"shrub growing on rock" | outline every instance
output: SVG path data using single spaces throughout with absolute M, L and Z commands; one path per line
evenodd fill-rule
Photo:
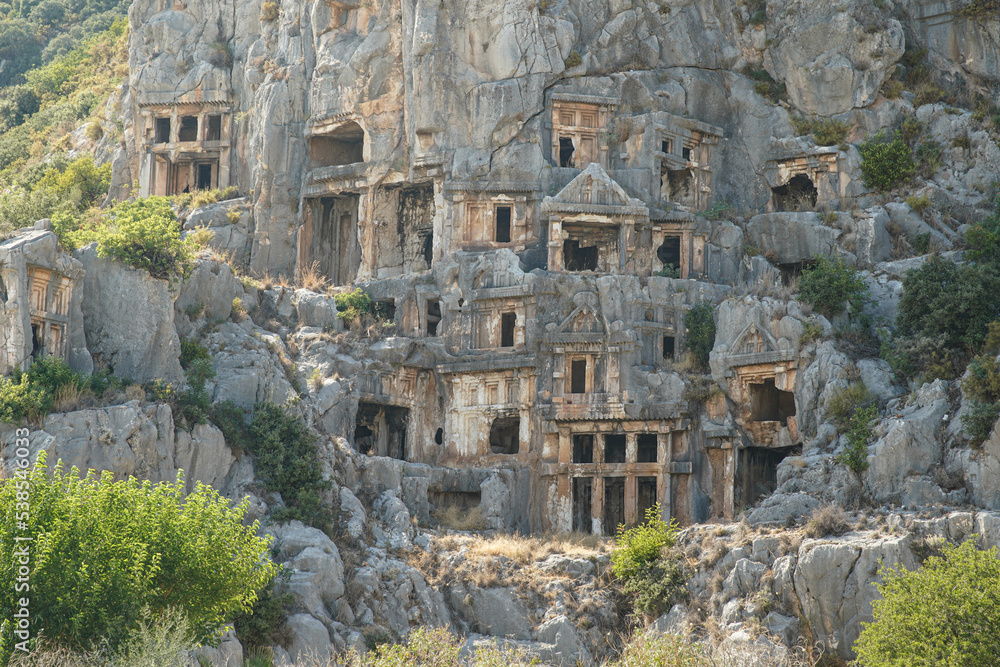
M 941 556 L 929 556 L 920 569 L 910 572 L 894 567 L 882 567 L 879 573 L 885 582 L 875 584 L 883 598 L 873 602 L 874 623 L 866 623 L 854 647 L 860 664 L 866 667 L 886 667 L 900 665 L 936 665 L 944 667 L 962 667 L 994 665 L 1000 652 L 1000 563 L 996 546 L 986 551 L 978 551 L 972 539 L 958 546 L 944 544 Z
M 716 327 L 714 317 L 714 308 L 711 303 L 704 302 L 688 310 L 684 317 L 684 323 L 686 334 L 684 344 L 696 357 L 700 363 L 707 364 L 715 342 Z
M 852 313 L 859 313 L 870 300 L 868 287 L 860 273 L 848 266 L 843 258 L 838 257 L 818 256 L 814 266 L 804 269 L 798 283 L 800 297 L 812 305 L 814 309 L 827 316 L 832 316 L 843 312 L 845 303 L 850 305 Z
M 618 527 L 615 548 L 611 555 L 612 571 L 621 582 L 623 592 L 634 597 L 634 607 L 636 611 L 654 617 L 669 609 L 672 604 L 683 596 L 685 579 L 679 564 L 663 550 L 674 545 L 679 529 L 674 519 L 668 522 L 662 520 L 660 506 L 657 504 L 645 511 L 645 521 L 632 528 Z
M 257 591 L 273 578 L 277 568 L 267 557 L 270 538 L 257 537 L 258 524 L 242 525 L 248 502 L 234 506 L 210 487 L 200 484 L 188 495 L 181 475 L 176 482 L 153 484 L 131 478 L 117 482 L 109 470 L 98 476 L 92 471 L 82 480 L 76 468 L 65 474 L 58 464 L 49 474 L 42 451 L 34 469 L 0 482 L 0 614 L 11 619 L 20 593 L 15 592 L 17 536 L 30 538 L 31 633 L 35 636 L 43 628 L 49 641 L 76 650 L 88 650 L 102 642 L 113 652 L 136 630 L 146 611 L 157 615 L 172 607 L 183 611 L 196 638 L 203 641 L 215 636 L 224 622 L 238 609 L 250 609 Z M 8 624 L 0 635 L 0 659 L 11 655 L 14 638 Z M 19 517 L 18 495 L 27 492 L 31 506 L 26 518 Z
M 975 350 L 984 342 L 989 323 L 1000 318 L 1000 271 L 988 265 L 959 265 L 936 256 L 917 269 L 911 270 L 903 280 L 904 293 L 900 301 L 897 325 L 901 334 L 906 336 L 915 335 L 942 339 L 944 344 L 951 348 Z
M 882 131 L 858 145 L 862 160 L 861 167 L 864 183 L 868 187 L 884 191 L 909 178 L 914 174 L 916 169 L 911 151 L 897 133 L 886 136 Z

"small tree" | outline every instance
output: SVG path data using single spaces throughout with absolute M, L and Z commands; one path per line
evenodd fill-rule
M 104 641 L 112 652 L 129 639 L 146 613 L 158 614 L 175 607 L 184 613 L 198 642 L 212 638 L 235 611 L 251 609 L 258 591 L 274 577 L 278 567 L 267 558 L 270 537 L 257 537 L 258 523 L 242 525 L 249 501 L 234 506 L 210 487 L 200 484 L 188 495 L 180 473 L 176 482 L 153 484 L 130 479 L 117 482 L 109 470 L 98 476 L 92 471 L 82 480 L 74 467 L 67 475 L 58 465 L 47 475 L 44 450 L 33 469 L 24 475 L 0 481 L 0 618 L 11 619 L 22 594 L 15 591 L 18 564 L 16 537 L 29 538 L 31 634 L 36 637 L 42 629 L 50 642 L 76 650 L 87 650 Z M 9 658 L 15 639 L 8 624 L 0 629 L 0 663 Z M 27 494 L 29 510 L 18 506 Z
M 858 145 L 862 160 L 861 169 L 865 186 L 887 191 L 898 183 L 907 179 L 915 173 L 916 169 L 911 150 L 896 132 L 887 137 L 882 131 Z
M 876 585 L 883 598 L 873 603 L 874 622 L 866 624 L 855 645 L 859 664 L 868 667 L 894 667 L 902 665 L 933 665 L 943 667 L 973 667 L 995 665 L 1000 651 L 1000 563 L 996 547 L 980 552 L 972 539 L 958 546 L 944 545 L 941 556 L 930 556 L 919 570 L 910 572 L 897 568 L 882 567 L 879 572 L 885 583 Z
M 714 306 L 710 303 L 704 302 L 690 309 L 684 316 L 685 336 L 684 346 L 691 351 L 702 364 L 708 364 L 710 354 L 715 342 L 716 327 L 714 317 Z
M 813 267 L 804 269 L 798 283 L 800 297 L 826 316 L 836 315 L 843 312 L 845 303 L 850 305 L 852 314 L 859 313 L 870 299 L 868 287 L 860 273 L 849 266 L 842 257 L 818 256 Z
M 986 338 L 989 323 L 1000 318 L 1000 273 L 993 266 L 982 264 L 961 266 L 935 255 L 922 266 L 909 272 L 903 280 L 904 293 L 900 301 L 897 325 L 901 335 L 916 335 L 934 338 L 940 336 L 948 347 L 976 350 Z
M 661 505 L 657 504 L 645 511 L 645 521 L 630 529 L 619 525 L 616 540 L 616 546 L 611 555 L 612 571 L 621 582 L 622 592 L 633 596 L 635 612 L 657 617 L 685 593 L 684 585 L 685 579 L 680 565 L 663 550 L 674 545 L 679 530 L 675 520 L 668 522 L 661 519 Z

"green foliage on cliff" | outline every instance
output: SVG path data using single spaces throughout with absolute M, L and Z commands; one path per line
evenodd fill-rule
M 800 297 L 826 316 L 836 315 L 844 311 L 845 304 L 849 304 L 852 314 L 859 313 L 870 299 L 868 287 L 860 273 L 849 266 L 842 257 L 819 256 L 812 267 L 804 269 L 798 283 Z
M 904 293 L 900 301 L 897 325 L 901 334 L 942 338 L 945 345 L 954 349 L 977 350 L 986 338 L 989 323 L 1000 318 L 1000 272 L 988 265 L 959 265 L 935 255 L 922 266 L 909 272 L 903 280 Z
M 211 419 L 223 432 L 230 447 L 247 452 L 253 456 L 255 473 L 266 490 L 280 493 L 286 506 L 271 514 L 275 521 L 297 519 L 327 532 L 331 528 L 332 514 L 329 508 L 321 502 L 320 492 L 330 487 L 330 482 L 322 479 L 315 438 L 301 418 L 287 414 L 282 407 L 271 403 L 259 403 L 254 407 L 249 424 L 238 406 L 228 402 L 213 407 Z
M 874 623 L 866 623 L 854 647 L 858 657 L 858 664 L 867 667 L 886 667 L 904 665 L 934 665 L 944 667 L 971 667 L 995 665 L 1000 649 L 1000 563 L 996 547 L 980 552 L 972 539 L 958 546 L 944 545 L 941 556 L 930 556 L 920 569 L 910 572 L 900 568 L 883 566 L 879 571 L 884 583 L 875 583 L 883 598 L 873 602 Z
M 660 504 L 656 504 L 645 512 L 644 522 L 630 528 L 619 526 L 616 537 L 616 545 L 611 555 L 612 571 L 621 583 L 622 591 L 633 598 L 636 612 L 655 617 L 667 610 L 684 595 L 685 578 L 679 563 L 665 551 L 675 543 L 679 528 L 674 519 L 669 522 L 662 520 Z
M 67 473 L 58 466 L 48 471 L 43 452 L 37 465 L 24 476 L 0 481 L 0 617 L 11 620 L 20 596 L 30 597 L 31 633 L 35 637 L 43 627 L 48 641 L 85 651 L 101 643 L 113 652 L 131 637 L 143 616 L 143 609 L 156 615 L 175 607 L 183 611 L 197 640 L 211 639 L 235 611 L 252 607 L 258 590 L 274 577 L 277 568 L 267 557 L 270 538 L 257 537 L 258 524 L 243 525 L 248 501 L 235 506 L 208 486 L 198 484 L 192 494 L 186 494 L 183 478 L 155 485 L 132 478 L 116 482 L 110 470 L 99 476 L 92 472 L 82 479 L 75 468 Z M 29 574 L 30 594 L 14 590 L 19 566 L 14 536 L 30 538 Z M 5 622 L 0 632 L 0 661 L 10 655 L 13 638 L 11 626 Z M 18 507 L 27 493 L 30 510 Z
M 708 365 L 710 353 L 714 346 L 716 330 L 713 304 L 704 302 L 688 310 L 684 317 L 685 335 L 684 343 L 686 348 L 692 352 L 702 365 Z
M 77 403 L 81 397 L 102 396 L 109 388 L 117 390 L 123 387 L 124 383 L 106 372 L 102 372 L 87 376 L 72 371 L 66 362 L 57 357 L 45 356 L 34 360 L 26 373 L 16 369 L 9 377 L 0 377 L 0 421 L 14 424 L 28 422 L 39 423 L 55 408 L 63 402 Z
M 911 150 L 897 133 L 886 136 L 882 131 L 858 145 L 862 160 L 861 167 L 864 183 L 868 187 L 884 191 L 909 178 L 917 171 Z

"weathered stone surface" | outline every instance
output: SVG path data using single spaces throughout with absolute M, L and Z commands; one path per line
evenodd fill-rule
M 128 268 L 116 262 L 97 257 L 96 246 L 92 244 L 74 253 L 85 269 L 82 307 L 88 348 L 100 365 L 112 370 L 117 376 L 140 382 L 148 382 L 158 378 L 171 382 L 178 382 L 184 377 L 179 363 L 180 343 L 174 324 L 175 287 L 166 281 L 152 278 L 146 271 Z

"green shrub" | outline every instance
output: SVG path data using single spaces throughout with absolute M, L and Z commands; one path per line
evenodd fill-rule
M 808 343 L 821 338 L 823 334 L 823 328 L 819 323 L 811 321 L 803 322 L 803 333 L 800 339 L 800 344 L 804 345 Z
M 996 546 L 984 551 L 978 551 L 972 539 L 958 546 L 946 544 L 942 546 L 942 556 L 929 556 L 920 569 L 910 572 L 900 567 L 882 566 L 878 572 L 883 582 L 875 584 L 882 597 L 872 603 L 874 622 L 866 623 L 854 647 L 860 664 L 869 667 L 886 667 L 902 665 L 935 665 L 943 667 L 993 666 L 1000 651 L 1000 569 Z
M 237 451 L 246 451 L 254 457 L 254 467 L 257 477 L 268 491 L 275 491 L 281 495 L 286 506 L 272 514 L 275 521 L 297 519 L 328 532 L 331 526 L 332 512 L 321 502 L 320 491 L 330 488 L 330 482 L 322 479 L 314 436 L 301 418 L 288 415 L 283 408 L 272 403 L 259 403 L 254 407 L 252 419 L 248 425 L 233 404 L 225 404 L 212 409 L 212 419 L 223 432 L 227 443 Z
M 567 57 L 565 61 L 565 67 L 568 69 L 574 68 L 580 66 L 582 63 L 582 56 L 578 51 L 574 49 Z
M 884 191 L 909 178 L 916 172 L 912 152 L 896 132 L 887 138 L 882 131 L 858 145 L 862 160 L 861 167 L 864 185 Z
M 924 127 L 922 123 L 913 116 L 906 115 L 900 123 L 899 135 L 908 146 L 914 146 L 917 138 L 922 134 Z
M 920 143 L 916 148 L 915 153 L 917 162 L 916 169 L 916 173 L 925 179 L 930 178 L 944 165 L 943 156 L 940 144 L 936 141 L 932 139 Z
M 22 423 L 26 420 L 39 424 L 52 409 L 59 389 L 67 385 L 74 385 L 80 392 L 91 391 L 100 396 L 110 386 L 121 388 L 121 381 L 106 374 L 97 374 L 90 376 L 84 376 L 71 370 L 66 362 L 57 357 L 46 356 L 34 360 L 25 373 L 17 369 L 8 377 L 0 377 L 0 421 L 13 424 Z
M 962 381 L 962 388 L 965 394 L 980 402 L 987 403 L 995 403 L 1000 401 L 1000 364 L 996 363 L 995 354 L 988 354 L 974 357 L 968 367 L 968 373 Z
M 962 373 L 967 357 L 964 353 L 949 346 L 944 336 L 939 335 L 935 337 L 916 335 L 882 341 L 880 357 L 889 363 L 898 379 L 902 381 L 911 378 L 917 378 L 918 384 L 940 379 L 951 380 Z
M 707 365 L 715 342 L 716 327 L 714 317 L 714 306 L 710 303 L 704 302 L 688 310 L 684 317 L 685 336 L 684 343 L 685 347 L 692 352 L 701 364 Z
M 989 264 L 1000 267 L 1000 195 L 994 201 L 994 213 L 968 229 L 965 235 L 965 241 L 967 248 L 963 255 L 966 261 Z
M 919 214 L 921 214 L 931 206 L 931 202 L 925 193 L 918 196 L 911 196 L 906 198 L 906 202 L 912 210 Z
M 634 575 L 624 580 L 621 586 L 622 592 L 634 598 L 633 607 L 636 612 L 652 618 L 658 617 L 669 610 L 672 606 L 686 597 L 686 578 L 680 565 L 674 558 L 664 557 L 657 559 Z
M 842 389 L 829 398 L 826 404 L 827 413 L 840 430 L 847 427 L 851 418 L 857 410 L 866 408 L 876 402 L 877 398 L 863 382 L 857 382 Z
M 873 425 L 878 416 L 878 406 L 873 404 L 866 407 L 855 410 L 848 422 L 846 434 L 847 444 L 846 450 L 836 458 L 837 462 L 842 463 L 858 474 L 864 472 L 869 466 L 867 459 L 868 450 L 867 446 L 873 435 Z
M 1000 413 L 1000 402 L 981 402 L 977 400 L 972 402 L 970 410 L 961 416 L 962 427 L 972 446 L 978 446 L 990 436 Z
M 845 303 L 849 304 L 852 314 L 860 313 L 870 300 L 869 290 L 861 274 L 849 266 L 843 258 L 838 257 L 818 256 L 813 266 L 804 269 L 798 283 L 800 297 L 825 316 L 832 316 L 843 312 Z
M 966 4 L 955 10 L 956 17 L 981 22 L 985 24 L 991 21 L 995 21 L 1000 14 L 1000 0 L 970 0 Z
M 930 232 L 918 234 L 914 237 L 914 249 L 918 254 L 923 255 L 929 252 L 931 247 L 930 240 Z
M 270 538 L 257 537 L 258 523 L 243 526 L 248 500 L 234 507 L 212 488 L 198 483 L 194 492 L 186 495 L 184 480 L 153 485 L 133 478 L 117 482 L 109 470 L 99 477 L 92 471 L 82 480 L 75 468 L 66 474 L 57 464 L 49 476 L 42 451 L 36 465 L 22 476 L 0 480 L 0 611 L 9 620 L 16 606 L 15 577 L 17 573 L 14 536 L 31 538 L 31 630 L 34 637 L 43 627 L 48 640 L 75 649 L 89 650 L 101 642 L 114 652 L 136 629 L 145 609 L 157 615 L 170 607 L 184 611 L 197 640 L 204 641 L 217 635 L 223 623 L 238 609 L 250 609 L 258 590 L 274 576 L 277 567 L 266 557 Z M 6 623 L 0 636 L 0 659 L 10 656 L 14 639 Z M 28 492 L 31 506 L 23 529 L 16 502 L 18 492 Z
M 766 69 L 748 64 L 741 69 L 741 73 L 754 81 L 754 91 L 758 94 L 766 98 L 773 103 L 776 104 L 783 100 L 787 99 L 787 92 L 785 84 L 777 82 L 773 79 Z M 756 16 L 764 10 L 759 10 L 753 15 Z
M 832 118 L 827 119 L 820 119 L 813 123 L 812 131 L 815 142 L 821 146 L 831 146 L 838 145 L 845 142 L 850 128 L 848 123 Z
M 909 272 L 903 280 L 904 293 L 900 301 L 897 325 L 900 333 L 905 336 L 913 335 L 942 340 L 948 348 L 973 350 L 978 349 L 985 339 L 989 323 L 1000 318 L 1000 274 L 997 269 L 986 265 L 959 265 L 934 255 L 922 266 Z
M 928 104 L 934 104 L 945 99 L 946 95 L 945 91 L 935 82 L 929 80 L 915 87 L 913 104 L 916 108 Z
M 675 519 L 668 522 L 662 520 L 660 504 L 656 504 L 645 511 L 645 521 L 632 528 L 618 527 L 615 547 L 611 555 L 612 570 L 616 577 L 623 579 L 633 577 L 659 560 L 663 549 L 674 545 L 678 529 Z
M 192 339 L 181 339 L 181 346 L 180 363 L 183 369 L 189 369 L 193 363 L 200 360 L 211 360 L 208 350 L 198 342 Z
M 237 637 L 246 651 L 250 653 L 277 645 L 287 648 L 291 640 L 290 632 L 284 624 L 288 617 L 288 611 L 296 601 L 291 593 L 277 594 L 276 585 L 280 580 L 290 578 L 291 572 L 283 570 L 260 591 L 251 610 L 239 610 L 234 617 L 233 622 Z

